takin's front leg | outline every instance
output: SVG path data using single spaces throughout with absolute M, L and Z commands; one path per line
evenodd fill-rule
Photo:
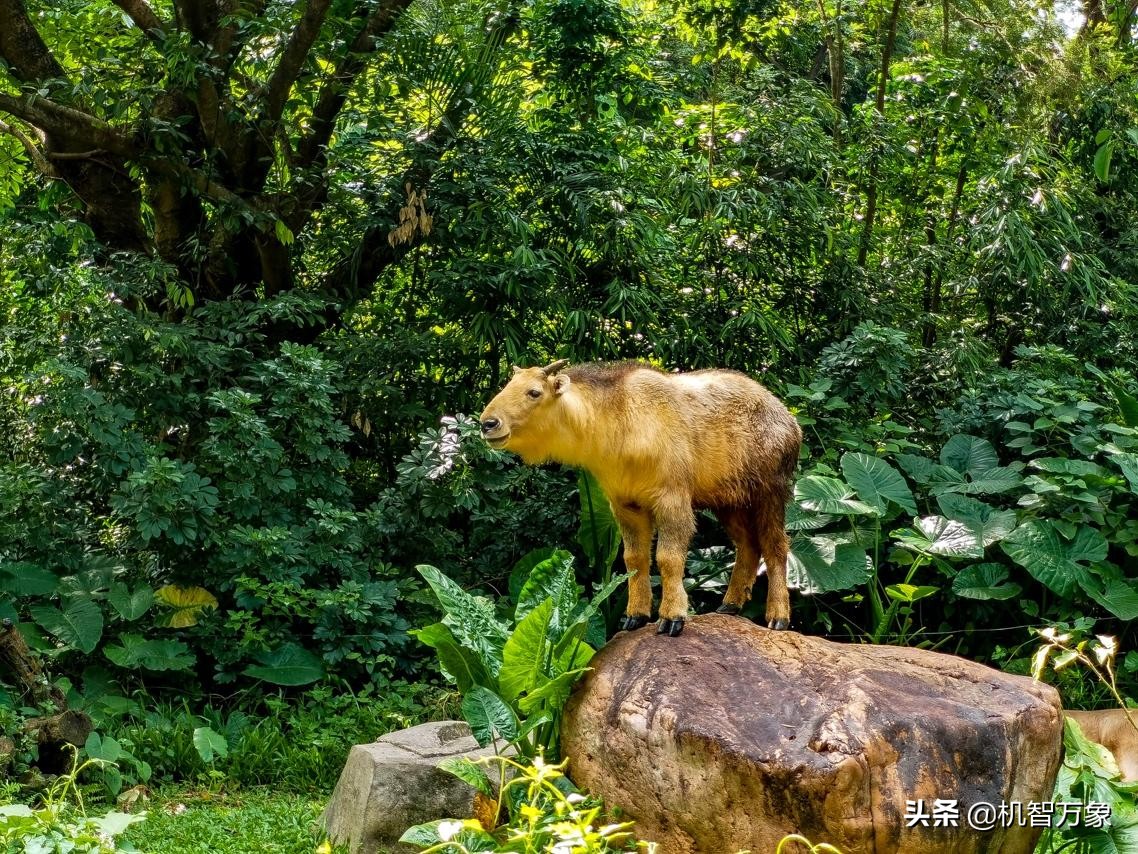
M 671 500 L 668 504 L 656 507 L 655 520 L 659 535 L 656 551 L 656 560 L 662 578 L 662 594 L 659 616 L 658 633 L 675 637 L 682 632 L 688 609 L 688 598 L 683 585 L 683 579 L 688 548 L 695 529 L 695 519 L 688 496 L 682 496 L 681 501 Z
M 651 514 L 644 508 L 632 502 L 610 502 L 622 535 L 625 568 L 630 576 L 628 583 L 628 604 L 619 630 L 630 631 L 641 628 L 651 620 L 652 595 L 650 581 L 651 550 L 653 531 Z

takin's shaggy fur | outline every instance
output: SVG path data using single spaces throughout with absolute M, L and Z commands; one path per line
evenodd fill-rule
M 688 546 L 695 529 L 695 509 L 714 510 L 735 543 L 737 556 L 721 612 L 737 613 L 748 600 L 762 559 L 766 562 L 768 581 L 766 618 L 771 628 L 787 628 L 791 616 L 785 569 L 789 545 L 785 530 L 785 510 L 801 445 L 801 429 L 783 404 L 761 385 L 735 370 L 706 370 L 671 375 L 644 363 L 582 364 L 563 370 L 566 359 L 545 367 L 515 368 L 513 377 L 481 414 L 481 430 L 488 444 L 517 453 L 527 465 L 555 461 L 591 471 L 608 498 L 622 533 L 625 564 L 631 577 L 624 629 L 640 628 L 650 620 L 652 597 L 649 578 L 654 530 L 658 532 L 656 559 L 663 583 L 659 631 L 675 636 L 681 632 L 689 604 L 682 582 Z

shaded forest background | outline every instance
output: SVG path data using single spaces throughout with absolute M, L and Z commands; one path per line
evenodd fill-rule
M 1032 650 L 1026 627 L 1054 624 L 1115 634 L 1131 649 L 1138 594 L 1138 56 L 1135 0 L 1056 8 L 1017 0 L 751 0 L 747 2 L 380 0 L 0 1 L 0 610 L 69 682 L 75 700 L 110 712 L 129 690 L 208 692 L 331 681 L 358 689 L 429 673 L 425 650 L 405 632 L 428 621 L 432 600 L 411 568 L 428 561 L 471 588 L 507 594 L 511 566 L 534 548 L 575 545 L 579 508 L 574 472 L 526 468 L 482 446 L 470 420 L 513 363 L 634 358 L 681 370 L 723 365 L 752 373 L 793 406 L 808 435 L 792 524 L 795 532 L 797 628 L 833 636 L 930 645 L 1022 671 Z M 708 606 L 732 558 L 707 524 L 692 560 L 695 602 Z

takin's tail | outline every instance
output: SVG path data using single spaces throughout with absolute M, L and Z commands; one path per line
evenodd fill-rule
M 780 461 L 777 473 L 775 488 L 776 497 L 783 507 L 787 506 L 793 498 L 794 484 L 798 467 L 799 445 L 795 445 L 792 449 L 787 449 Z

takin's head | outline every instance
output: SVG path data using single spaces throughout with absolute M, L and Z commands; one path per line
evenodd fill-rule
M 511 380 L 489 403 L 480 417 L 481 431 L 485 440 L 494 448 L 522 451 L 521 446 L 541 444 L 541 434 L 547 427 L 547 418 L 552 415 L 558 398 L 569 388 L 571 378 L 558 372 L 569 362 L 563 358 L 544 367 L 522 368 L 515 366 Z

